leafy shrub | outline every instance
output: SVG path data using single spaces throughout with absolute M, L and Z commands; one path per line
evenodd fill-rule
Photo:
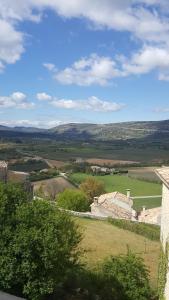
M 53 205 L 47 201 L 41 200 L 28 201 L 26 194 L 20 188 L 6 185 L 0 185 L 0 229 L 1 233 L 0 238 L 0 290 L 12 291 L 14 294 L 23 295 L 28 299 L 35 300 L 39 300 L 44 296 L 52 293 L 57 287 L 62 285 L 68 276 L 69 272 L 73 271 L 78 263 L 79 253 L 77 247 L 81 239 L 81 235 L 76 224 L 75 224 L 70 216 L 57 210 L 56 206 Z
M 80 190 L 66 189 L 65 191 L 59 194 L 57 201 L 58 206 L 63 208 L 65 209 L 82 212 L 90 210 L 89 209 L 89 202 L 85 194 L 81 191 Z
M 112 257 L 107 260 L 103 266 L 103 272 L 105 277 L 109 279 L 112 283 L 112 288 L 113 286 L 114 278 L 118 282 L 125 296 L 125 298 L 122 297 L 121 299 L 136 300 L 146 300 L 150 299 L 151 293 L 149 283 L 149 275 L 148 271 L 143 262 L 142 258 L 139 257 L 129 252 L 125 257 L 124 255 L 117 257 Z
M 168 247 L 168 243 L 167 242 L 165 253 L 161 246 L 160 260 L 159 262 L 158 279 L 158 290 L 159 300 L 164 300 L 164 295 L 165 287 L 167 279 L 168 262 L 168 251 L 169 251 Z
M 156 225 L 147 224 L 143 223 L 138 223 L 126 220 L 115 219 L 109 218 L 109 222 L 113 225 L 123 229 L 128 230 L 135 233 L 143 236 L 151 240 L 155 240 L 159 241 L 160 237 L 160 227 Z
M 98 269 L 94 270 L 90 270 L 83 268 L 71 273 L 61 292 L 62 292 L 60 299 L 89 300 L 149 300 L 153 299 L 151 290 L 149 285 L 148 272 L 141 258 L 140 258 L 129 252 L 127 255 L 123 256 L 111 257 L 104 262 Z M 51 300 L 58 299 L 58 290 L 56 296 Z

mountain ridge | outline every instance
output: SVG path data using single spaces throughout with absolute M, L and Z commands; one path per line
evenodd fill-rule
M 39 134 L 53 136 L 53 137 L 57 136 L 62 137 L 68 139 L 70 138 L 75 139 L 83 139 L 106 140 L 121 139 L 123 140 L 141 138 L 146 138 L 149 136 L 159 136 L 160 134 L 169 137 L 169 120 L 163 120 L 161 121 L 139 121 L 112 123 L 103 124 L 85 123 L 70 123 L 59 125 L 55 127 L 49 129 L 45 129 L 33 127 L 27 127 L 21 126 L 11 127 L 0 125 L 0 132 L 10 132 L 14 134 L 16 133 L 29 134 Z

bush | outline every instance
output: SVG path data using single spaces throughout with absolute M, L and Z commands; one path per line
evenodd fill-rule
M 80 212 L 84 212 L 89 210 L 89 202 L 86 196 L 82 191 L 78 190 L 76 190 L 66 189 L 64 192 L 59 194 L 57 201 L 58 206 L 68 210 L 78 211 Z
M 123 229 L 126 230 L 128 230 L 132 232 L 136 233 L 145 237 L 151 240 L 155 240 L 159 241 L 160 239 L 160 227 L 156 225 L 147 224 L 143 223 L 138 223 L 126 220 L 115 219 L 109 218 L 109 222 L 113 225 Z
M 151 292 L 149 284 L 149 274 L 143 262 L 142 258 L 139 257 L 129 252 L 126 256 L 112 257 L 106 261 L 103 266 L 103 271 L 104 275 L 108 280 L 112 282 L 112 290 L 113 288 L 113 283 L 115 279 L 121 287 L 121 291 L 123 291 L 124 299 L 123 297 L 120 299 L 131 300 L 149 300 L 150 298 Z
M 75 224 L 70 216 L 57 210 L 56 206 L 47 201 L 41 200 L 28 201 L 25 194 L 21 189 L 6 185 L 0 185 L 0 229 L 1 233 L 0 238 L 0 290 L 10 291 L 21 296 L 26 296 L 27 299 L 36 300 L 42 299 L 42 296 L 50 294 L 59 286 L 63 285 L 69 273 L 73 271 L 76 267 L 78 263 L 79 253 L 77 247 L 81 239 L 81 235 L 76 224 Z
M 149 300 L 153 299 L 149 285 L 148 272 L 141 258 L 140 258 L 129 252 L 127 255 L 123 256 L 111 257 L 104 262 L 99 268 L 94 270 L 90 270 L 83 268 L 79 269 L 76 273 L 72 272 L 69 277 L 62 290 L 61 298 L 58 298 L 58 290 L 56 297 L 52 298 L 54 300 L 59 299 L 94 300 L 98 299 L 99 300 Z

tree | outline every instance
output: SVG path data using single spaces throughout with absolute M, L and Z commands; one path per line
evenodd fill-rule
M 151 299 L 151 290 L 149 284 L 149 274 L 147 269 L 144 264 L 143 259 L 133 254 L 129 251 L 127 255 L 123 255 L 115 257 L 111 257 L 110 259 L 106 260 L 103 266 L 102 272 L 103 272 L 106 279 L 112 282 L 112 288 L 115 279 L 121 286 L 121 290 L 126 297 L 118 299 L 133 300 L 144 300 Z
M 87 196 L 90 202 L 93 202 L 94 197 L 96 197 L 100 196 L 100 195 L 105 193 L 105 187 L 103 182 L 98 180 L 93 177 L 88 177 L 85 181 L 81 183 L 80 188 Z
M 57 201 L 58 206 L 59 206 L 65 209 L 82 212 L 84 211 L 88 211 L 89 209 L 89 202 L 85 193 L 79 190 L 67 189 L 65 191 L 59 194 Z
M 17 294 L 26 296 L 27 299 L 35 300 L 40 299 L 45 295 L 52 293 L 59 286 L 63 283 L 68 275 L 78 264 L 79 253 L 77 247 L 81 239 L 81 235 L 76 225 L 69 215 L 61 212 L 52 203 L 42 200 L 27 201 L 26 196 L 20 189 L 6 185 L 7 186 L 0 185 L 0 229 L 1 233 L 0 238 L 0 289 L 5 290 L 12 290 Z

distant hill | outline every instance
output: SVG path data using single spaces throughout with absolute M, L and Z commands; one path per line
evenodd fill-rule
M 42 129 L 31 127 L 9 127 L 0 125 L 0 137 L 9 136 L 7 137 L 18 135 L 33 137 L 35 136 L 41 138 L 54 138 L 74 140 L 100 140 L 105 141 L 118 140 L 143 139 L 151 138 L 154 139 L 169 138 L 169 120 L 162 121 L 156 121 L 134 122 L 113 123 L 109 124 L 94 124 L 72 123 L 62 125 L 49 129 Z
M 72 123 L 64 125 L 60 125 L 56 127 L 51 129 L 50 132 L 61 135 L 69 137 L 69 138 L 88 137 L 95 140 L 107 140 L 120 139 L 125 140 L 129 139 L 144 138 L 151 136 L 167 135 L 169 138 L 169 119 L 164 121 L 158 121 L 136 122 L 125 122 L 121 123 L 101 124 L 82 124 Z

